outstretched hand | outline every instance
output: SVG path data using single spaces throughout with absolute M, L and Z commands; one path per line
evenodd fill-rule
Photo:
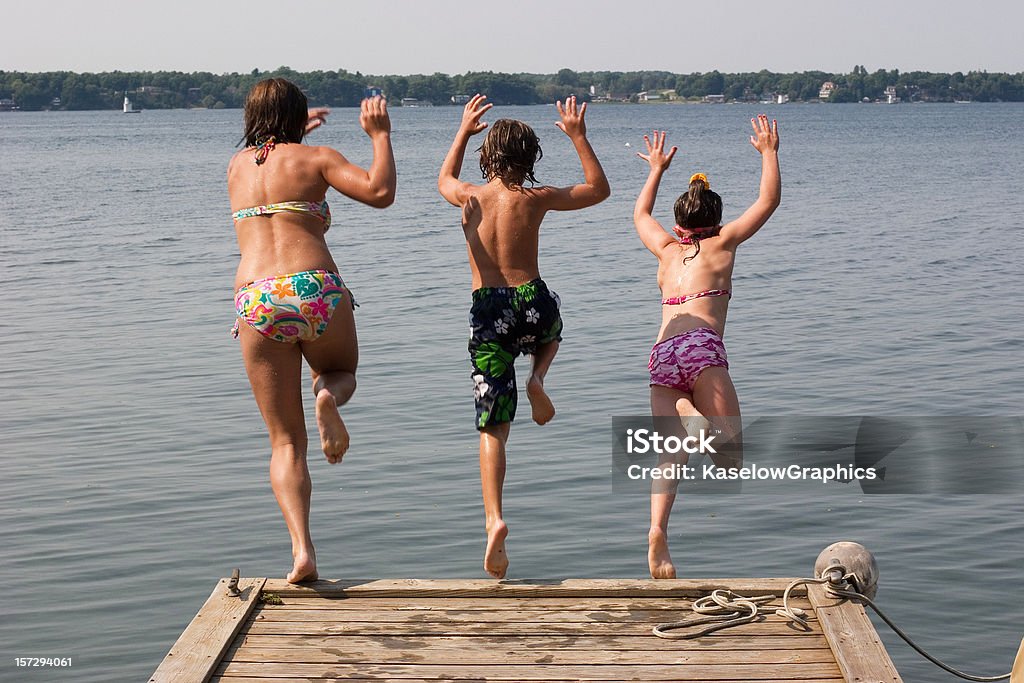
M 560 116 L 560 121 L 554 124 L 571 138 L 586 135 L 586 128 L 584 119 L 586 108 L 586 101 L 578 107 L 576 97 L 573 95 L 566 99 L 564 104 L 560 101 L 555 102 Z
M 769 126 L 767 115 L 761 114 L 755 119 L 751 119 L 751 124 L 755 134 L 750 136 L 750 143 L 762 154 L 769 150 L 777 151 L 779 146 L 779 141 L 777 121 L 774 118 Z
M 309 108 L 307 114 L 307 120 L 305 127 L 304 134 L 308 135 L 311 132 L 322 125 L 326 122 L 326 118 L 330 113 L 329 108 L 323 107 L 318 107 L 314 108 Z
M 360 124 L 364 131 L 372 138 L 376 135 L 386 135 L 390 133 L 391 129 L 390 119 L 387 110 L 387 104 L 385 98 L 378 96 L 363 99 L 361 103 Z
M 465 106 L 459 132 L 463 132 L 470 136 L 478 134 L 486 128 L 488 124 L 480 120 L 484 113 L 494 106 L 490 103 L 484 104 L 487 96 L 480 94 L 475 94 Z
M 637 153 L 638 156 L 648 162 L 652 170 L 662 172 L 667 170 L 678 148 L 674 146 L 670 148 L 669 152 L 666 154 L 664 150 L 667 136 L 666 131 L 652 131 L 653 140 L 647 135 L 643 136 L 647 150 L 647 154 Z

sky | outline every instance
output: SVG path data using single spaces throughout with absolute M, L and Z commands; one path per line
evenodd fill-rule
M 651 69 L 678 73 L 817 70 L 845 74 L 855 67 L 946 72 L 978 70 L 1015 73 L 1024 71 L 1024 51 L 1021 47 L 1024 3 L 1014 0 L 933 1 L 909 0 L 778 0 L 770 3 L 733 0 L 520 0 L 512 2 L 460 2 L 452 0 L 380 0 L 354 2 L 319 0 L 289 3 L 266 0 L 179 0 L 172 2 L 105 0 L 0 0 L 0 71 L 174 71 L 245 72 L 288 66 L 299 71 L 345 69 L 369 74 L 460 73 L 483 70 L 510 72 L 553 73 L 561 69 L 626 71 Z

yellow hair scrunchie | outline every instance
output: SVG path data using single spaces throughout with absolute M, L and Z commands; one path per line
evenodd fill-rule
M 706 189 L 710 189 L 710 184 L 706 175 L 699 172 L 692 175 L 688 183 L 691 184 L 696 180 L 702 180 L 706 188 Z

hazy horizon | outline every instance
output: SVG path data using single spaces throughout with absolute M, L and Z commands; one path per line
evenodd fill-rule
M 346 69 L 375 75 L 458 74 L 476 70 L 549 74 L 565 68 L 581 71 L 756 72 L 763 69 L 782 73 L 809 71 L 848 73 L 858 64 L 869 70 L 956 72 L 980 71 L 1018 73 L 1024 70 L 1024 52 L 1019 49 L 1019 28 L 1024 22 L 1024 4 L 985 0 L 968 5 L 914 0 L 900 4 L 871 0 L 835 6 L 799 0 L 782 0 L 764 7 L 728 0 L 712 5 L 650 0 L 621 4 L 568 1 L 551 5 L 535 0 L 522 0 L 514 5 L 467 6 L 453 0 L 415 3 L 409 0 L 382 0 L 369 6 L 312 0 L 291 16 L 266 0 L 228 0 L 218 3 L 181 0 L 173 6 L 101 0 L 87 4 L 64 0 L 46 0 L 9 7 L 3 13 L 9 31 L 0 54 L 0 70 L 34 72 L 169 71 L 227 73 L 273 70 L 284 65 L 299 71 Z

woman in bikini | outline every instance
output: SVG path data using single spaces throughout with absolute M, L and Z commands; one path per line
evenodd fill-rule
M 253 393 L 268 430 L 271 448 L 270 480 L 291 537 L 293 565 L 288 582 L 312 581 L 317 578 L 315 553 L 309 530 L 311 483 L 306 461 L 307 440 L 301 395 L 301 366 L 303 357 L 311 369 L 316 416 L 324 455 L 331 464 L 340 462 L 349 445 L 349 435 L 337 409 L 353 395 L 358 354 L 352 299 L 324 239 L 332 219 L 325 197 L 328 187 L 367 205 L 383 208 L 394 202 L 396 176 L 386 104 L 380 97 L 362 101 L 360 123 L 373 143 L 373 161 L 368 171 L 356 166 L 334 149 L 301 144 L 305 135 L 325 122 L 327 109 L 308 109 L 306 97 L 294 84 L 279 78 L 257 82 L 246 99 L 244 114 L 244 149 L 233 156 L 228 167 L 228 189 L 241 257 L 235 278 L 236 330 Z
M 700 172 L 691 177 L 688 190 L 675 201 L 675 224 L 672 235 L 651 215 L 661 179 L 678 148 L 665 152 L 666 132 L 654 132 L 652 138 L 644 136 L 648 154 L 637 154 L 650 164 L 649 176 L 635 203 L 634 222 L 643 244 L 659 259 L 658 281 L 662 294 L 662 325 L 649 362 L 652 416 L 679 416 L 683 427 L 690 433 L 710 422 L 727 440 L 738 433 L 740 408 L 730 374 L 723 340 L 736 249 L 766 222 L 780 203 L 781 183 L 777 151 L 779 143 L 777 124 L 763 115 L 751 120 L 753 131 L 749 141 L 763 157 L 759 197 L 739 218 L 722 225 L 722 198 L 710 189 L 708 178 Z M 668 521 L 675 495 L 670 492 L 651 493 L 651 526 L 649 532 L 649 568 L 653 578 L 675 578 L 675 568 L 670 557 L 667 540 Z

